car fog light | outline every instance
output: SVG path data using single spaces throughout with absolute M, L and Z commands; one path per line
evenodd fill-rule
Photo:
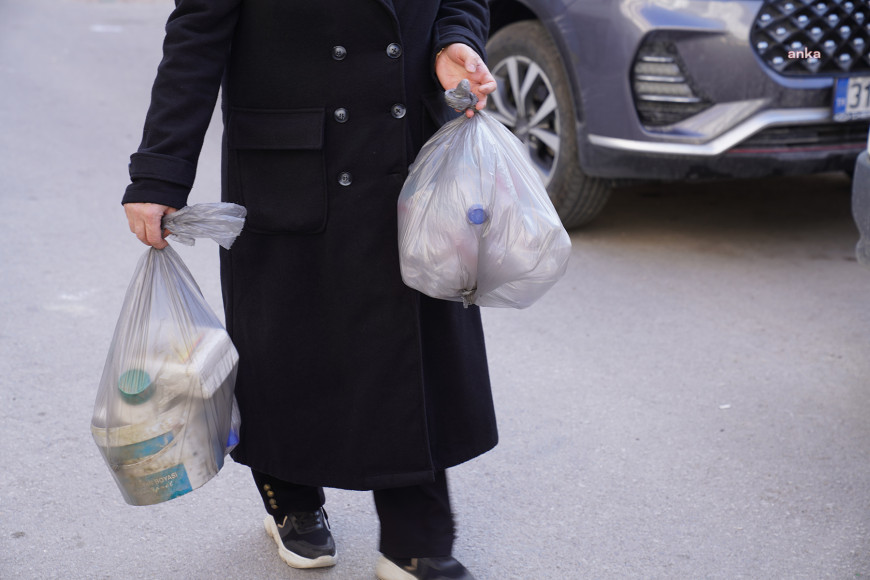
M 632 70 L 632 85 L 636 109 L 641 122 L 646 126 L 653 127 L 674 124 L 709 107 L 712 103 L 697 92 L 672 43 L 648 38 L 638 51 Z M 764 50 L 764 46 L 760 42 L 757 49 Z

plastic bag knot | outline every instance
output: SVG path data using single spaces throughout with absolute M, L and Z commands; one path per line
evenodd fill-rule
M 462 79 L 456 88 L 445 91 L 445 100 L 448 106 L 456 110 L 464 111 L 475 106 L 478 101 L 478 97 L 471 91 L 469 79 Z
M 230 249 L 235 239 L 242 231 L 246 215 L 246 208 L 237 204 L 227 203 L 203 203 L 185 207 L 165 216 L 162 221 L 162 228 L 170 231 L 170 239 L 186 245 L 194 245 L 196 238 L 211 238 L 226 249 Z

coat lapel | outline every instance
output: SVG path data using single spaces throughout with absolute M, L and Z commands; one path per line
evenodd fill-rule
M 373 2 L 382 6 L 393 19 L 394 23 L 398 24 L 398 18 L 396 10 L 392 0 L 368 0 Z

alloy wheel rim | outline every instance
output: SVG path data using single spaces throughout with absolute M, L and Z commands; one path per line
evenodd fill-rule
M 495 65 L 492 72 L 499 88 L 489 96 L 491 114 L 517 136 L 526 148 L 533 164 L 541 176 L 545 185 L 549 184 L 555 173 L 558 161 L 561 141 L 558 104 L 550 80 L 538 64 L 525 56 L 509 56 Z

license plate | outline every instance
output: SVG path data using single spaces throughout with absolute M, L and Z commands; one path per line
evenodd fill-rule
M 855 77 L 836 78 L 834 95 L 833 116 L 833 121 L 847 121 L 870 118 L 870 76 L 855 76 Z

